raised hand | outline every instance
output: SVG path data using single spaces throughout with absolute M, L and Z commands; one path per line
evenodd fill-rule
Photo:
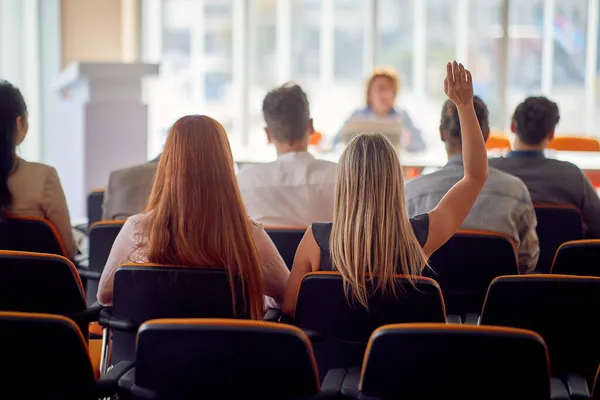
M 463 65 L 454 61 L 447 64 L 447 75 L 444 81 L 444 90 L 446 94 L 454 103 L 457 107 L 467 105 L 473 105 L 473 94 L 474 96 L 472 77 L 470 71 L 466 70 Z

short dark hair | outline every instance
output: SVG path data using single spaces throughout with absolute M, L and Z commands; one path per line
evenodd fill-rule
M 440 128 L 440 130 L 445 132 L 445 141 L 454 146 L 462 146 L 460 121 L 459 120 L 458 111 L 455 105 L 451 100 L 447 100 L 442 109 Z M 485 140 L 487 140 L 490 131 L 489 122 L 489 112 L 487 106 L 479 96 L 474 96 L 473 101 L 475 112 Z
M 547 138 L 548 134 L 554 130 L 560 119 L 558 104 L 542 96 L 538 97 L 529 97 L 519 104 L 515 110 L 512 119 L 515 125 L 515 133 L 522 142 L 529 145 L 537 145 Z
M 309 104 L 307 96 L 300 86 L 293 83 L 289 82 L 281 86 L 270 91 L 263 100 L 263 105 L 262 109 L 264 118 L 270 133 L 275 141 L 286 143 L 295 143 L 304 139 L 307 132 L 307 127 L 310 120 Z

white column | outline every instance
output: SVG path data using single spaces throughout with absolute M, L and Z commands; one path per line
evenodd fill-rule
M 277 0 L 276 5 L 276 38 L 277 60 L 277 84 L 282 84 L 291 79 L 291 0 Z
M 500 110 L 501 119 L 500 130 L 507 130 L 508 108 L 507 101 L 508 101 L 507 97 L 509 81 L 509 57 L 510 29 L 509 25 L 510 15 L 510 0 L 503 0 L 502 7 L 501 23 L 502 27 L 502 35 L 500 63 L 500 83 L 499 88 Z
M 470 26 L 469 21 L 469 0 L 456 0 L 457 7 L 456 28 L 456 60 L 467 65 L 469 61 L 468 59 L 469 39 L 469 30 Z
M 426 38 L 427 24 L 426 14 L 427 6 L 427 0 L 413 0 L 414 19 L 413 28 L 414 26 L 413 43 L 413 86 L 415 94 L 420 95 L 424 95 L 426 91 L 426 77 L 427 37 Z
M 122 60 L 125 62 L 138 62 L 140 59 L 140 52 L 141 48 L 140 41 L 140 34 L 141 26 L 140 22 L 141 18 L 141 7 L 140 0 L 121 0 L 121 8 L 122 52 Z
M 543 42 L 541 66 L 541 92 L 545 95 L 550 96 L 552 89 L 553 78 L 554 44 L 554 27 L 555 5 L 555 0 L 545 0 L 543 23 Z
M 26 140 L 21 146 L 20 151 L 21 156 L 29 160 L 41 160 L 41 122 L 42 118 L 41 111 L 40 86 L 40 45 L 39 41 L 40 13 L 38 0 L 21 0 L 21 5 L 23 8 L 21 26 L 21 42 L 17 39 L 22 52 L 22 60 L 11 60 L 21 67 L 22 79 L 20 85 L 27 103 L 29 116 L 31 122 L 28 134 Z
M 588 0 L 588 16 L 587 31 L 586 46 L 587 44 L 586 55 L 585 84 L 585 104 L 586 134 L 592 134 L 597 128 L 594 121 L 596 86 L 597 55 L 598 41 L 597 35 L 598 29 L 598 0 Z
M 241 133 L 241 140 L 243 145 L 247 145 L 249 138 L 249 123 L 250 119 L 249 112 L 249 71 L 248 66 L 250 62 L 249 52 L 250 38 L 250 27 L 249 20 L 250 0 L 234 0 L 233 5 L 233 84 L 235 96 L 237 114 L 234 120 L 234 131 Z
M 365 19 L 363 38 L 363 74 L 368 74 L 375 67 L 377 60 L 378 39 L 377 18 L 377 0 L 369 0 L 362 6 L 366 8 L 364 15 Z
M 334 79 L 334 45 L 335 23 L 335 19 L 334 0 L 321 0 L 320 42 L 320 79 L 322 87 L 329 87 L 333 85 Z
M 22 32 L 21 16 L 22 14 L 22 0 L 0 0 L 0 77 L 18 85 L 22 78 L 21 70 L 22 48 L 20 44 L 22 37 L 15 37 L 15 32 Z
M 205 90 L 206 61 L 205 58 L 205 41 L 206 23 L 205 10 L 206 6 L 204 0 L 196 0 L 190 3 L 190 14 L 193 15 L 192 22 L 190 25 L 190 59 L 194 73 L 192 79 L 192 98 L 201 100 L 198 105 L 199 108 L 204 108 L 206 99 Z M 234 19 L 236 4 L 239 0 L 234 1 Z M 237 28 L 234 23 L 233 27 L 234 33 Z
M 143 62 L 159 62 L 161 57 L 162 49 L 162 15 L 163 9 L 161 0 L 143 0 L 141 7 L 142 18 L 141 23 L 142 36 L 141 40 L 142 54 L 141 54 Z

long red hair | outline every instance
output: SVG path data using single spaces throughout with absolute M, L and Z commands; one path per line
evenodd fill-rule
M 253 319 L 263 319 L 263 296 L 262 279 L 258 256 L 251 234 L 251 225 L 244 206 L 235 175 L 233 158 L 225 129 L 218 121 L 206 116 L 193 115 L 180 118 L 170 129 L 158 166 L 143 225 L 144 237 L 148 239 L 144 246 L 150 262 L 159 264 L 189 266 L 222 266 L 228 269 L 234 307 L 237 301 L 241 300 Z M 242 286 L 243 299 L 235 299 L 236 283 Z

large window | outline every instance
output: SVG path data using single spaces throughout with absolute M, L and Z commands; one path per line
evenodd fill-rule
M 558 102 L 562 117 L 557 133 L 599 136 L 600 104 L 596 88 L 598 73 L 598 0 L 224 0 L 145 0 L 144 6 L 160 9 L 160 28 L 158 33 L 160 48 L 156 55 L 163 65 L 152 104 L 152 141 L 162 141 L 167 128 L 179 116 L 191 112 L 208 114 L 222 122 L 228 130 L 234 149 L 267 148 L 261 112 L 262 98 L 272 88 L 291 80 L 301 84 L 308 94 L 316 129 L 323 133 L 326 141 L 331 139 L 349 114 L 355 109 L 364 106 L 364 83 L 374 65 L 389 65 L 397 69 L 402 81 L 397 107 L 406 109 L 423 132 L 429 146 L 440 146 L 438 128 L 441 106 L 445 100 L 442 88 L 446 60 L 457 58 L 473 70 L 476 92 L 489 106 L 493 130 L 508 130 L 512 110 L 525 96 L 544 94 Z

